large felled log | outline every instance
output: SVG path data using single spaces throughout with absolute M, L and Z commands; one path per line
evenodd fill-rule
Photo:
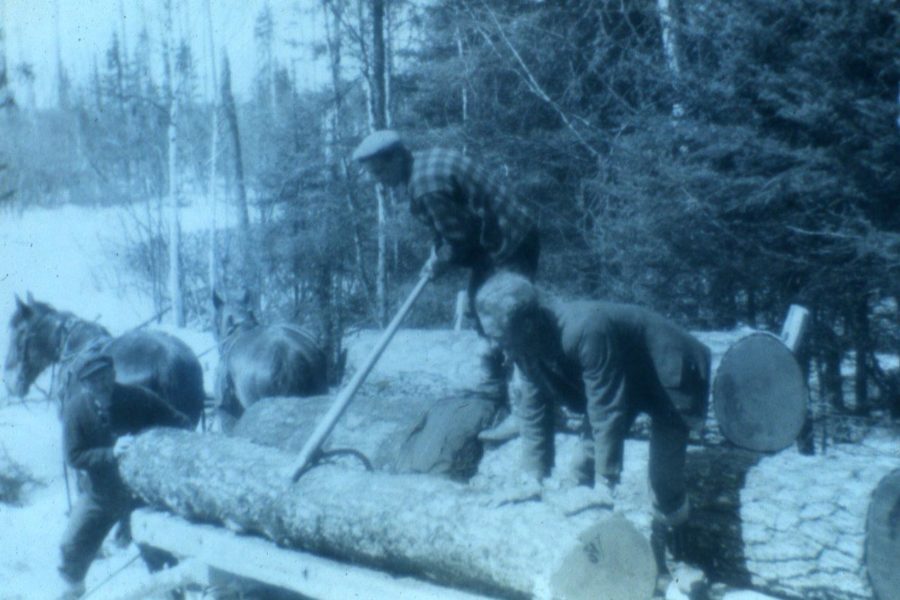
M 774 596 L 800 599 L 861 600 L 874 597 L 868 576 L 900 573 L 900 553 L 896 552 L 900 520 L 896 489 L 891 497 L 890 483 L 878 484 L 899 464 L 896 438 L 886 434 L 871 437 L 859 444 L 832 446 L 824 455 L 806 456 L 792 448 L 771 456 L 723 446 L 689 448 L 685 475 L 693 511 L 689 525 L 691 543 L 687 550 L 689 560 L 703 567 L 710 579 L 742 588 L 754 588 Z M 650 525 L 650 501 L 646 483 L 648 444 L 644 441 L 627 441 L 623 479 L 616 497 L 616 508 L 646 534 Z M 486 453 L 475 480 L 500 478 L 515 468 L 519 450 L 519 441 Z M 557 465 L 564 468 L 573 455 L 576 444 L 575 436 L 556 434 Z
M 449 396 L 440 397 L 426 391 L 417 391 L 414 385 L 402 390 L 395 385 L 365 385 L 360 390 L 354 403 L 338 423 L 323 447 L 323 451 L 351 450 L 364 456 L 375 469 L 401 473 L 428 473 L 465 481 L 476 472 L 484 448 L 477 437 L 479 432 L 493 425 L 498 417 L 498 406 L 475 395 L 448 391 Z M 332 398 L 325 396 L 304 398 L 269 398 L 252 405 L 235 425 L 232 435 L 248 439 L 256 443 L 280 448 L 295 454 L 301 450 L 317 424 L 330 407 Z
M 219 522 L 315 553 L 432 579 L 447 585 L 463 587 L 504 597 L 648 599 L 655 583 L 655 569 L 648 541 L 628 521 L 599 509 L 585 511 L 569 519 L 551 505 L 540 503 L 512 504 L 495 508 L 485 505 L 486 494 L 441 478 L 356 471 L 336 465 L 320 465 L 306 473 L 296 484 L 289 481 L 293 456 L 238 439 L 159 429 L 142 434 L 122 459 L 120 469 L 127 486 L 152 505 L 164 507 L 190 519 Z

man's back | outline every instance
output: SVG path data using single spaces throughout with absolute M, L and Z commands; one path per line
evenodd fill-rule
M 468 157 L 457 151 L 437 148 L 413 153 L 413 161 L 407 189 L 410 199 L 410 210 L 415 217 L 434 228 L 438 234 L 454 248 L 459 264 L 469 266 L 487 254 L 501 260 L 515 249 L 534 228 L 534 222 L 522 204 L 513 197 L 502 183 Z

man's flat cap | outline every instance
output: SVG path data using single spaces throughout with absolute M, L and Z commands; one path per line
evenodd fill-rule
M 92 354 L 77 361 L 74 366 L 74 370 L 78 378 L 82 380 L 87 379 L 102 371 L 114 369 L 112 357 L 107 354 Z
M 394 130 L 380 130 L 372 133 L 362 140 L 351 156 L 354 161 L 365 161 L 394 148 L 401 146 L 402 142 L 400 137 Z

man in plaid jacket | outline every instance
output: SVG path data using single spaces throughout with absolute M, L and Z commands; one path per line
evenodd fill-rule
M 483 335 L 481 324 L 474 307 L 474 297 L 480 287 L 492 274 L 501 269 L 518 273 L 531 280 L 535 278 L 540 250 L 538 230 L 535 222 L 521 202 L 511 195 L 504 185 L 470 158 L 455 150 L 437 149 L 411 152 L 396 132 L 382 129 L 366 137 L 353 153 L 353 159 L 363 164 L 380 183 L 386 186 L 406 189 L 412 215 L 429 228 L 433 236 L 432 256 L 425 268 L 436 278 L 451 267 L 464 267 L 470 270 L 468 287 L 469 311 L 474 318 L 476 331 Z M 484 372 L 479 392 L 491 400 L 506 403 L 507 375 L 502 351 L 493 347 L 482 359 Z M 500 437 L 515 433 L 510 422 L 495 434 Z

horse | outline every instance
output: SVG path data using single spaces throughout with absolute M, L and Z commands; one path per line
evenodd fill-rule
M 214 312 L 214 335 L 217 341 L 220 355 L 216 377 L 215 398 L 223 429 L 228 429 L 243 413 L 245 408 L 265 397 L 282 396 L 311 396 L 326 393 L 328 388 L 326 355 L 314 335 L 304 328 L 288 323 L 260 324 L 251 308 L 249 295 L 245 293 L 239 302 L 227 302 L 214 290 L 212 297 Z
M 48 303 L 36 301 L 29 292 L 25 303 L 16 295 L 16 308 L 9 322 L 10 340 L 4 367 L 4 380 L 8 391 L 12 396 L 24 397 L 41 372 L 53 364 L 61 363 L 60 377 L 54 377 L 51 395 L 59 397 L 65 383 L 65 367 L 72 358 L 88 348 L 101 348 L 112 357 L 118 383 L 125 385 L 139 385 L 152 390 L 189 418 L 195 428 L 203 412 L 205 396 L 201 364 L 189 347 L 182 341 L 164 332 L 136 329 L 115 338 L 99 324 L 82 319 L 70 312 L 57 310 Z

